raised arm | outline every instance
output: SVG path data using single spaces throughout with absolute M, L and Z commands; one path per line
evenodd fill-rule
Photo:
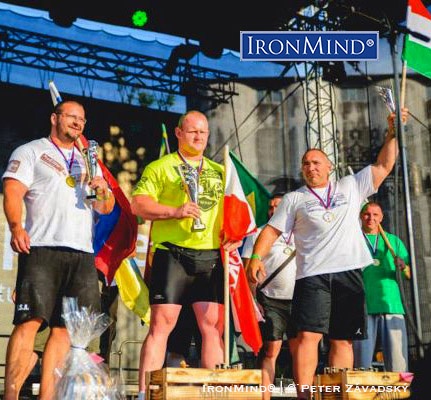
M 388 116 L 388 131 L 383 145 L 378 155 L 376 162 L 372 166 L 372 172 L 374 188 L 377 190 L 385 179 L 390 173 L 394 166 L 399 153 L 398 142 L 395 133 L 395 124 L 396 114 L 393 113 Z M 408 109 L 402 109 L 402 119 L 404 125 L 407 120 Z

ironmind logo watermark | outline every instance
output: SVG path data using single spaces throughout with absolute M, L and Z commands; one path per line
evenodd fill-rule
M 317 60 L 330 61 L 354 61 L 377 60 L 378 56 L 378 51 L 379 35 L 378 31 L 366 31 L 362 32 L 344 31 L 315 31 L 311 32 L 303 31 L 282 31 L 268 32 L 244 31 L 240 33 L 240 52 L 241 60 L 246 61 L 313 61 Z

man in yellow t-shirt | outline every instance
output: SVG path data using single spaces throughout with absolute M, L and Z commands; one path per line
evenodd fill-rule
M 191 304 L 195 314 L 202 337 L 201 366 L 205 368 L 213 368 L 223 362 L 223 269 L 220 254 L 220 245 L 228 252 L 240 246 L 241 242 L 224 240 L 221 236 L 223 197 L 223 167 L 203 156 L 208 141 L 209 131 L 208 121 L 205 115 L 197 111 L 189 111 L 180 118 L 175 131 L 178 142 L 178 151 L 167 155 L 149 164 L 145 169 L 140 180 L 133 192 L 131 206 L 134 214 L 146 220 L 152 220 L 151 237 L 155 253 L 152 264 L 150 287 L 151 318 L 150 329 L 141 349 L 140 368 L 139 374 L 140 398 L 144 399 L 145 383 L 145 372 L 162 368 L 165 356 L 167 340 L 177 321 L 182 306 Z M 192 201 L 193 193 L 198 195 L 198 201 Z

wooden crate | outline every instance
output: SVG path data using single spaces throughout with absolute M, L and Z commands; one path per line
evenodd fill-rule
M 365 400 L 386 399 L 384 400 L 406 399 L 410 398 L 410 383 L 403 381 L 398 372 L 384 372 L 353 370 L 341 370 L 315 376 L 313 389 L 315 390 L 314 395 L 316 400 Z
M 146 400 L 200 400 L 221 399 L 225 400 L 232 399 L 242 399 L 253 400 L 262 399 L 262 393 L 261 389 L 262 379 L 262 373 L 260 369 L 214 369 L 216 370 L 201 368 L 162 368 L 164 369 L 146 373 Z

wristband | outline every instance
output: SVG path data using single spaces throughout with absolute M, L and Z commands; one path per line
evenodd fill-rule
M 250 259 L 258 259 L 260 261 L 262 260 L 261 256 L 257 254 L 253 253 L 250 257 Z

